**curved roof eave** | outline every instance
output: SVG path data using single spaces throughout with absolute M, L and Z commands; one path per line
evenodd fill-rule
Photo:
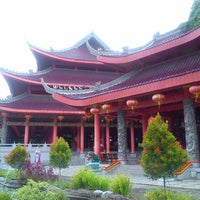
M 199 82 L 200 72 L 199 70 L 198 72 L 184 75 L 164 80 L 157 82 L 155 82 L 140 86 L 127 89 L 113 92 L 104 94 L 86 99 L 71 99 L 56 93 L 53 94 L 53 98 L 58 101 L 71 106 L 89 106 L 93 104 L 100 104 L 109 101 L 117 100 L 118 99 L 127 98 L 131 96 L 139 96 L 143 94 L 146 94 L 171 88 L 180 87 L 186 85 L 191 84 L 195 82 Z
M 38 80 L 39 81 L 34 81 L 27 78 L 21 77 L 20 77 L 17 75 L 12 74 L 8 72 L 2 72 L 2 75 L 5 76 L 6 76 L 15 80 L 19 80 L 23 82 L 34 84 L 40 85 L 42 83 Z
M 21 109 L 11 108 L 0 106 L 0 110 L 9 112 L 20 113 L 25 113 L 40 114 L 78 114 L 82 115 L 80 114 L 85 114 L 85 111 L 71 111 L 55 110 L 40 110 L 42 109 L 37 110 L 33 109 L 35 110 L 31 109 Z
M 75 63 L 88 64 L 104 65 L 104 63 L 100 61 L 96 61 L 84 60 L 77 60 L 70 58 L 64 58 L 54 55 L 53 55 L 48 52 L 46 52 L 35 47 L 31 46 L 30 47 L 31 50 L 40 54 L 48 57 L 51 58 L 63 61 Z
M 105 56 L 101 55 L 98 56 L 98 60 L 101 62 L 108 63 L 117 64 L 121 64 L 130 62 L 138 60 L 144 58 L 148 56 L 154 55 L 154 54 L 162 52 L 187 43 L 199 37 L 200 37 L 200 27 L 188 33 L 188 34 L 176 39 L 154 47 L 137 52 L 129 55 L 124 56 L 112 57 Z

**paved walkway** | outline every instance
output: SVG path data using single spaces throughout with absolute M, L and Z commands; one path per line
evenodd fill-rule
M 98 174 L 106 177 L 110 177 L 112 178 L 115 174 L 122 173 L 129 176 L 131 180 L 132 183 L 143 185 L 159 186 L 163 186 L 163 181 L 161 180 L 151 180 L 144 176 L 142 167 L 139 165 L 122 165 L 117 167 L 115 168 L 117 169 L 112 169 L 114 170 L 110 172 L 106 172 L 104 171 L 98 172 Z M 188 179 L 190 180 L 185 180 L 168 179 L 167 183 L 165 184 L 169 187 L 176 188 L 180 188 L 195 189 L 200 190 L 200 180 L 196 180 Z M 68 168 L 64 169 L 62 169 L 62 175 L 65 176 L 70 177 L 76 173 L 79 170 L 83 168 L 85 168 L 85 166 L 69 166 Z
M 115 174 L 123 173 L 124 174 L 130 177 L 132 183 L 138 184 L 140 185 L 159 186 L 163 186 L 163 184 L 162 180 L 153 180 L 149 179 L 146 177 L 144 175 L 142 167 L 139 165 L 120 165 L 111 171 L 107 172 L 102 170 L 103 171 L 98 172 L 99 175 L 112 178 Z M 167 186 L 172 188 L 193 189 L 199 190 L 199 194 L 200 192 L 200 180 L 195 180 L 191 179 L 183 180 L 169 179 L 166 183 Z M 86 168 L 85 167 L 85 165 L 74 165 L 72 166 L 67 167 L 69 168 L 63 169 L 61 170 L 62 175 L 71 178 L 78 170 Z M 0 168 L 8 169 L 8 166 L 4 164 L 0 164 Z M 58 170 L 55 170 L 55 173 L 58 173 Z M 100 167 L 104 167 L 103 165 Z

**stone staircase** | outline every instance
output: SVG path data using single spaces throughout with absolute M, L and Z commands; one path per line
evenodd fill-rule
M 128 154 L 127 158 L 128 160 L 127 164 L 130 165 L 135 165 L 139 164 L 141 157 L 141 152 L 137 151 L 136 152 L 135 154 Z
M 79 152 L 74 152 L 76 151 L 72 152 L 72 156 L 70 161 L 69 162 L 70 167 L 71 166 L 78 165 L 85 165 L 85 155 L 81 155 L 81 157 Z
M 80 153 L 78 152 L 73 151 L 72 153 L 72 157 L 70 161 L 69 160 L 69 164 L 70 166 L 79 165 L 85 165 L 86 163 L 85 159 L 87 154 L 87 152 L 85 152 L 85 154 L 80 156 Z M 128 157 L 128 161 L 127 164 L 130 165 L 135 165 L 139 164 L 140 156 L 140 152 L 136 152 L 136 154 L 128 154 L 127 159 Z

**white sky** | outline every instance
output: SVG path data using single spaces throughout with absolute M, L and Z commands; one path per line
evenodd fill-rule
M 36 70 L 36 64 L 35 60 L 27 46 L 26 41 L 27 41 L 39 47 L 44 48 L 63 49 L 71 46 L 93 31 L 96 34 L 113 50 L 120 50 L 125 46 L 132 48 L 143 45 L 150 41 L 156 32 L 164 33 L 173 30 L 182 22 L 187 21 L 192 6 L 193 0 L 0 0 L 0 67 L 20 72 L 25 72 L 31 69 Z M 4 79 L 0 75 L 0 82 L 1 86 L 0 93 L 0 98 L 4 98 L 10 94 L 8 87 Z

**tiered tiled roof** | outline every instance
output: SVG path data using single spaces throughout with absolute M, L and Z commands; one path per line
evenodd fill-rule
M 96 55 L 91 54 L 86 44 L 87 43 L 89 43 L 92 48 L 96 50 L 100 49 L 104 51 L 108 50 L 109 48 L 106 44 L 102 42 L 98 36 L 93 33 L 91 33 L 76 44 L 70 48 L 61 50 L 52 50 L 54 49 L 46 50 L 42 49 L 32 46 L 34 45 L 29 44 L 30 47 L 33 52 L 34 53 L 38 53 L 42 55 L 44 55 L 50 58 L 54 58 L 58 60 L 69 61 L 73 62 L 84 61 L 91 61 L 91 63 L 99 64 L 103 64 L 100 62 L 98 62 L 97 57 Z
M 178 29 L 162 35 L 155 36 L 153 40 L 145 46 L 135 49 L 128 49 L 123 52 L 111 52 L 108 48 L 96 35 L 91 34 L 75 45 L 72 48 L 60 51 L 46 51 L 30 46 L 33 52 L 41 65 L 38 72 L 27 74 L 22 74 L 5 71 L 2 72 L 9 82 L 11 80 L 16 80 L 26 86 L 29 84 L 34 85 L 40 85 L 43 79 L 45 88 L 47 92 L 53 94 L 53 98 L 68 105 L 79 106 L 87 106 L 96 103 L 100 103 L 106 101 L 112 101 L 116 99 L 133 96 L 135 95 L 134 88 L 139 88 L 137 95 L 143 95 L 149 92 L 148 88 L 151 84 L 155 83 L 151 90 L 154 93 L 159 85 L 160 90 L 165 90 L 176 86 L 181 87 L 185 84 L 193 83 L 194 81 L 198 82 L 199 78 L 197 76 L 200 72 L 200 55 L 199 51 L 200 47 L 200 26 L 196 29 L 191 31 L 186 31 Z M 42 112 L 40 108 L 43 108 L 43 112 L 55 112 L 63 108 L 64 112 L 79 112 L 75 108 L 61 104 L 47 96 L 36 97 L 27 95 L 19 100 L 14 100 L 6 104 L 5 102 L 0 103 L 4 107 L 8 107 L 8 109 L 24 110 L 34 110 L 38 112 Z M 75 91 L 77 88 L 69 88 L 62 87 L 61 90 L 58 86 L 86 86 L 85 90 Z M 128 73 L 115 73 L 114 70 L 118 71 L 119 67 Z M 112 72 L 108 72 L 107 68 L 112 68 Z M 178 78 L 184 81 L 179 83 Z M 40 99 L 44 98 L 44 104 Z M 97 66 L 103 66 L 103 68 L 98 68 Z M 46 106 L 49 110 L 45 111 Z M 192 75 L 188 81 L 189 75 Z M 145 92 L 142 88 L 146 88 Z M 94 98 L 94 101 L 89 101 Z M 50 109 L 52 105 L 54 108 Z M 164 83 L 165 80 L 169 81 Z M 188 75 L 188 77 L 183 76 Z
M 50 114 L 56 113 L 61 114 L 61 113 L 65 114 L 72 113 L 82 114 L 85 112 L 84 111 L 75 107 L 70 106 L 60 103 L 57 101 L 53 99 L 51 95 L 39 96 L 41 95 L 29 95 L 25 93 L 19 96 L 13 98 L 2 100 L 0 102 L 0 110 L 4 110 L 12 112 L 37 113 L 52 113 Z
M 103 83 L 106 83 L 115 79 L 119 77 L 122 74 L 116 73 L 107 72 L 93 71 L 82 70 L 76 71 L 78 70 L 58 69 L 54 69 L 50 68 L 48 69 L 43 71 L 32 73 L 20 73 L 5 71 L 5 69 L 2 73 L 4 76 L 13 78 L 19 80 L 23 82 L 30 83 L 41 84 L 41 78 L 43 78 L 45 82 L 50 84 L 71 85 L 92 86 L 97 82 L 100 81 Z
M 81 94 L 59 94 L 62 96 L 68 99 L 78 100 L 82 100 L 114 92 L 119 91 L 125 90 L 125 89 L 137 87 L 149 84 L 154 82 L 158 82 L 163 80 L 170 79 L 175 77 L 179 77 L 183 75 L 189 74 L 200 71 L 200 54 L 198 53 L 193 55 L 182 57 L 165 62 L 139 69 L 136 74 L 135 72 L 129 79 L 128 79 L 123 82 L 113 86 L 109 87 L 106 89 L 94 91 L 89 93 Z M 118 97 L 115 98 L 120 98 L 120 92 Z
M 198 27 L 194 30 L 187 31 L 183 31 L 178 29 L 174 31 L 155 37 L 154 40 L 146 45 L 140 48 L 134 49 L 128 49 L 120 54 L 118 52 L 116 55 L 113 53 L 109 54 L 106 52 L 102 51 L 98 58 L 98 60 L 105 63 L 120 64 L 128 63 L 132 63 L 132 65 L 137 64 L 138 61 L 143 63 L 150 64 L 150 65 L 157 62 L 162 61 L 163 61 L 170 58 L 168 57 L 176 57 L 180 55 L 184 55 L 185 51 L 188 50 L 192 50 L 199 49 L 200 39 L 200 27 Z
M 177 28 L 179 29 L 176 29 L 161 35 L 158 33 L 155 34 L 152 40 L 153 41 L 148 42 L 146 45 L 131 49 L 128 49 L 122 52 L 106 51 L 96 51 L 96 54 L 103 56 L 113 57 L 117 57 L 130 55 L 139 52 L 152 48 L 159 46 L 168 42 L 170 42 L 182 37 L 189 34 L 195 30 L 188 30 L 181 28 Z M 89 48 L 92 49 L 92 47 Z M 199 28 L 196 29 L 199 29 L 200 27 Z

